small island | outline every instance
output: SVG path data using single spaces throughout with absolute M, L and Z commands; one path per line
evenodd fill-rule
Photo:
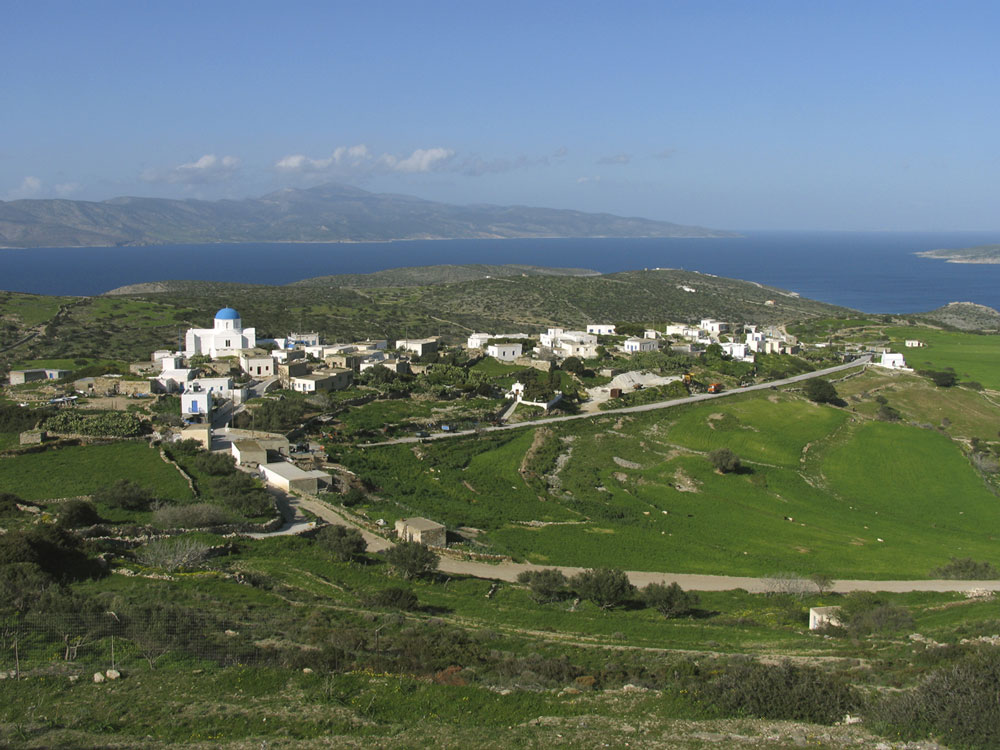
M 917 256 L 944 260 L 950 263 L 983 264 L 995 264 L 1000 263 L 1000 244 L 992 244 L 966 248 L 950 249 L 939 249 L 916 252 Z

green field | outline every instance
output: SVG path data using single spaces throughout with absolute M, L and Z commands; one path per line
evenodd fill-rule
M 505 436 L 373 449 L 344 457 L 346 463 L 375 485 L 382 502 L 368 507 L 368 513 L 389 519 L 418 514 L 437 519 L 449 527 L 470 526 L 485 531 L 477 539 L 485 551 L 508 554 L 537 563 L 685 572 L 768 575 L 781 571 L 823 573 L 842 578 L 920 578 L 953 555 L 1000 562 L 992 532 L 1000 521 L 1000 504 L 949 436 L 909 425 L 873 423 L 846 409 L 815 405 L 791 393 L 746 394 L 715 403 L 618 418 L 607 417 Z M 745 473 L 724 475 L 715 472 L 703 454 L 720 446 L 731 449 L 744 459 Z M 953 510 L 955 497 L 962 497 L 962 507 Z
M 990 389 L 1000 389 L 1000 335 L 983 335 L 910 328 L 889 328 L 885 332 L 891 337 L 895 351 L 903 352 L 908 366 L 918 370 L 943 370 L 953 368 L 960 381 L 975 381 Z M 918 348 L 906 348 L 903 344 L 906 339 L 918 339 L 926 345 Z
M 95 490 L 112 484 L 119 479 L 128 479 L 150 489 L 156 497 L 176 499 L 190 499 L 192 495 L 186 482 L 174 468 L 161 460 L 158 450 L 150 447 L 145 442 L 122 442 L 105 445 L 67 447 L 0 459 L 0 487 L 27 500 L 42 500 L 92 494 Z

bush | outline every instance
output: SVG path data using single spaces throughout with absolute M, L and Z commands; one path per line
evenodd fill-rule
M 153 499 L 149 490 L 129 480 L 122 479 L 109 486 L 98 489 L 91 497 L 95 502 L 107 504 L 111 507 L 132 511 L 143 511 L 148 509 Z
M 746 661 L 731 665 L 712 679 L 698 691 L 698 697 L 724 714 L 734 716 L 752 715 L 760 718 L 833 724 L 859 705 L 860 699 L 843 679 L 812 667 L 796 666 L 786 662 L 775 666 Z
M 975 561 L 971 558 L 958 558 L 952 557 L 949 563 L 930 571 L 930 578 L 965 580 L 993 580 L 1000 579 L 1000 573 L 995 566 L 988 562 Z
M 876 420 L 888 422 L 896 422 L 901 420 L 901 415 L 899 411 L 893 407 L 887 404 L 881 405 L 876 414 Z
M 950 387 L 955 385 L 957 381 L 957 376 L 952 372 L 940 371 L 922 370 L 917 373 L 926 377 L 932 381 L 937 387 Z
M 1000 746 L 1000 703 L 996 700 L 1000 687 L 1000 654 L 994 647 L 978 649 L 964 655 L 953 664 L 933 671 L 913 690 L 887 696 L 872 709 L 872 718 L 891 734 L 916 737 L 933 734 L 938 741 L 946 742 L 950 746 L 991 750 Z
M 684 616 L 690 613 L 699 603 L 699 597 L 694 592 L 686 592 L 674 581 L 668 585 L 657 583 L 649 584 L 641 590 L 641 596 L 646 606 L 655 609 L 667 618 Z
M 101 521 L 100 517 L 92 503 L 82 500 L 70 500 L 60 505 L 59 524 L 65 528 L 77 528 L 95 525 Z
M 549 603 L 559 601 L 567 595 L 567 579 L 563 573 L 557 569 L 534 570 L 520 572 L 517 578 L 518 583 L 528 585 L 533 601 L 540 603 Z
M 570 582 L 575 591 L 583 598 L 591 601 L 602 609 L 608 609 L 625 603 L 635 593 L 635 588 L 629 581 L 627 575 L 623 570 L 602 568 L 586 570 L 573 577 Z
M 843 627 L 852 635 L 857 636 L 872 634 L 887 634 L 911 628 L 914 620 L 908 611 L 893 604 L 877 594 L 865 592 L 856 592 L 846 597 L 842 605 L 839 618 Z
M 183 569 L 189 569 L 198 567 L 208 558 L 209 545 L 199 540 L 185 536 L 175 538 L 152 540 L 137 551 L 136 557 L 142 564 L 172 572 Z
M 410 579 L 428 576 L 438 569 L 439 557 L 425 545 L 417 542 L 401 541 L 385 552 L 385 560 L 397 574 L 406 579 Z
M 391 587 L 372 593 L 364 602 L 368 606 L 409 611 L 415 610 L 419 605 L 418 597 L 411 591 L 400 587 Z
M 329 525 L 320 529 L 316 536 L 317 543 L 325 550 L 331 553 L 334 558 L 342 562 L 348 562 L 361 555 L 367 550 L 367 545 L 360 531 L 357 529 L 341 525 Z
M 161 529 L 200 528 L 230 523 L 234 520 L 230 512 L 217 505 L 208 503 L 196 503 L 185 505 L 172 505 L 159 507 L 153 512 L 152 522 L 154 526 Z
M 719 448 L 709 452 L 707 458 L 716 470 L 722 473 L 729 473 L 738 472 L 742 467 L 741 460 L 734 452 L 727 448 Z
M 23 500 L 18 496 L 12 493 L 4 492 L 0 492 L 0 515 L 11 515 L 20 512 L 16 506 L 25 504 Z
M 839 396 L 833 384 L 828 381 L 821 378 L 815 378 L 807 381 L 804 388 L 804 392 L 807 398 L 816 403 L 837 403 L 839 400 Z

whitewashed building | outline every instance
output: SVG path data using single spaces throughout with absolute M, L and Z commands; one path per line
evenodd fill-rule
M 254 328 L 243 328 L 242 320 L 238 312 L 232 308 L 226 306 L 216 313 L 213 328 L 207 329 L 188 329 L 185 338 L 185 356 L 189 357 L 199 355 L 209 356 L 213 359 L 224 356 L 238 356 L 243 350 L 256 347 L 256 333 Z
M 188 390 L 181 394 L 181 415 L 185 417 L 199 416 L 206 417 L 210 417 L 213 405 L 212 393 L 205 391 L 200 391 Z
M 881 354 L 879 362 L 876 363 L 877 365 L 888 369 L 897 370 L 908 370 L 904 357 L 901 353 L 895 353 L 888 352 Z
M 588 324 L 586 331 L 588 333 L 598 335 L 615 335 L 615 330 L 616 326 L 613 324 Z
M 522 356 L 523 346 L 521 343 L 506 343 L 502 344 L 492 344 L 488 346 L 486 351 L 487 355 L 501 361 L 513 361 Z
M 467 349 L 481 349 L 485 348 L 489 341 L 493 336 L 488 333 L 472 333 L 467 340 Z
M 632 337 L 623 342 L 622 349 L 627 353 L 632 353 L 652 351 L 658 350 L 658 346 L 656 341 L 652 339 Z

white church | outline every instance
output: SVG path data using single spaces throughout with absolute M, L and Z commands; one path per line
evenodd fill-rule
M 206 355 L 214 359 L 227 356 L 238 356 L 243 349 L 250 349 L 256 347 L 256 335 L 255 328 L 243 328 L 240 314 L 234 308 L 226 307 L 218 311 L 214 319 L 214 327 L 209 329 L 187 329 L 184 356 Z

